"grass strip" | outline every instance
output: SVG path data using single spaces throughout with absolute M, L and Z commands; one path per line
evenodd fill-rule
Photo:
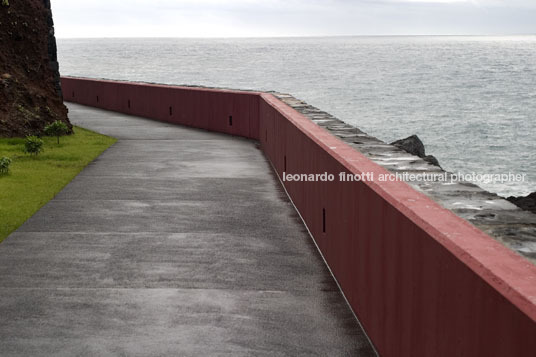
M 108 148 L 115 143 L 116 139 L 78 127 L 74 127 L 74 134 L 61 137 L 59 146 L 55 137 L 44 137 L 44 152 L 37 156 L 28 155 L 23 153 L 25 138 L 6 138 L 0 139 L 0 157 L 9 157 L 13 160 L 8 174 L 0 174 L 0 242 L 19 227 L 29 218 L 58 193 L 85 167 Z

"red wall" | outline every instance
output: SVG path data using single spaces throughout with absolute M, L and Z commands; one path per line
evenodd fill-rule
M 473 226 L 402 182 L 339 182 L 337 177 L 336 182 L 284 182 L 287 190 L 352 307 L 380 354 L 386 356 L 523 356 L 536 355 L 536 267 L 522 257 L 509 250 Z M 258 139 L 264 152 L 281 178 L 285 164 L 287 173 L 331 173 L 337 176 L 341 171 L 349 173 L 373 172 L 377 176 L 386 171 L 291 108 L 269 94 L 211 90 L 66 78 L 62 82 L 66 99 L 88 105 Z M 233 127 L 226 126 L 229 115 L 233 115 Z M 124 107 L 128 97 L 131 101 L 131 109 Z M 173 105 L 173 116 L 169 116 L 169 105 Z
M 62 77 L 61 82 L 65 100 L 95 107 L 158 120 L 191 126 L 198 128 L 221 132 L 254 139 L 258 139 L 258 115 L 259 95 L 255 92 L 216 90 L 203 88 L 157 85 L 151 85 L 140 83 L 82 79 L 67 77 Z M 232 115 L 232 126 L 229 122 Z

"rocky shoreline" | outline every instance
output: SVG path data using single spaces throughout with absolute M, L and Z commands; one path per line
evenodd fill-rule
M 437 159 L 432 155 L 426 155 L 425 151 L 425 147 L 423 143 L 417 135 L 412 135 L 412 136 L 393 142 L 389 145 L 393 145 L 411 154 L 419 157 L 433 165 L 441 167 Z M 505 199 L 522 209 L 536 214 L 536 191 L 526 196 L 511 196 Z

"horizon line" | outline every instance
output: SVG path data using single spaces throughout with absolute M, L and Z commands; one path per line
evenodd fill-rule
M 288 35 L 260 36 L 177 36 L 111 36 L 89 37 L 82 36 L 78 37 L 69 37 L 57 36 L 56 39 L 271 39 L 294 38 L 330 38 L 353 37 L 436 37 L 521 37 L 536 36 L 536 33 L 520 33 L 518 34 L 392 34 L 356 35 Z

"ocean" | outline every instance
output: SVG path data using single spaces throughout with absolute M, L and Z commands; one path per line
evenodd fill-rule
M 260 90 L 272 90 L 289 93 L 388 143 L 416 133 L 424 142 L 427 153 L 436 156 L 444 169 L 465 174 L 501 174 L 505 173 L 526 174 L 525 182 L 475 182 L 485 189 L 503 196 L 528 194 L 536 189 L 536 36 L 500 37 L 473 37 L 418 36 L 414 37 L 363 37 L 198 39 L 58 39 L 58 52 L 61 74 L 72 76 Z

